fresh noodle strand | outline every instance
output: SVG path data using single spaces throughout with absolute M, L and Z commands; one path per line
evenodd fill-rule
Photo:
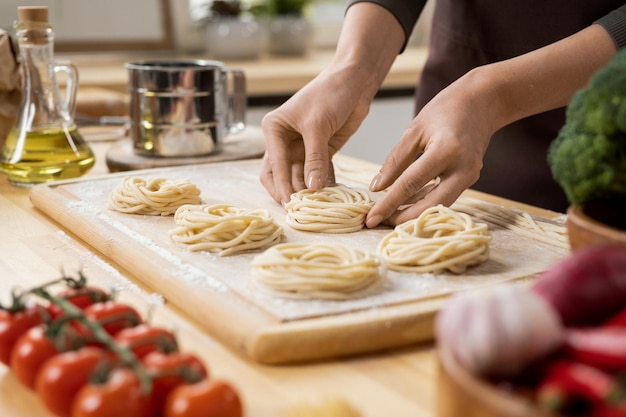
M 286 298 L 344 300 L 361 296 L 381 284 L 384 278 L 383 267 L 378 257 L 364 250 L 356 249 L 342 244 L 322 243 L 283 243 L 270 248 L 253 259 L 252 267 L 256 283 L 269 294 Z
M 457 212 L 441 205 L 426 209 L 418 218 L 410 220 L 395 227 L 393 231 L 383 238 L 378 247 L 378 253 L 385 262 L 388 268 L 395 271 L 419 273 L 429 273 L 442 272 L 447 270 L 459 274 L 465 272 L 468 267 L 485 261 L 489 255 L 489 244 L 491 237 L 486 224 L 473 222 L 469 215 Z
M 352 189 L 346 186 L 339 184 L 332 187 L 326 187 L 320 190 L 314 190 L 306 189 L 292 194 L 290 202 L 286 204 L 287 216 L 287 225 L 296 230 L 327 233 L 350 233 L 363 229 L 366 215 L 373 203 L 366 192 Z
M 481 220 L 486 221 L 514 232 L 520 235 L 532 238 L 541 242 L 565 249 L 570 249 L 566 226 L 549 220 L 536 219 L 524 211 L 502 207 L 476 199 L 467 197 L 461 197 L 453 205 L 454 209 L 468 214 Z
M 177 208 L 185 204 L 197 204 L 201 203 L 200 190 L 187 179 L 174 181 L 163 178 L 156 178 L 146 179 L 129 176 L 124 178 L 123 182 L 108 195 L 108 208 L 122 213 L 165 216 L 174 214 Z
M 215 205 L 184 205 L 177 210 L 174 217 L 175 223 L 179 226 L 169 232 L 170 237 L 176 242 L 186 245 L 190 251 L 206 251 L 219 253 L 220 256 L 225 256 L 240 252 L 254 250 L 270 246 L 280 242 L 283 235 L 283 229 L 276 223 L 266 209 L 249 210 L 223 204 Z

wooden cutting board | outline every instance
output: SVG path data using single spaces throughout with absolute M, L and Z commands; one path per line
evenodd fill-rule
M 340 235 L 299 232 L 286 226 L 284 209 L 269 197 L 259 182 L 260 159 L 182 166 L 124 172 L 104 176 L 37 185 L 31 191 L 31 199 L 34 205 L 69 231 L 78 236 L 140 283 L 163 295 L 165 299 L 207 331 L 255 361 L 272 364 L 321 359 L 391 348 L 428 340 L 433 337 L 433 319 L 449 295 L 483 286 L 533 277 L 567 255 L 568 251 L 489 223 L 492 236 L 489 260 L 459 276 L 452 274 L 413 274 L 388 272 L 387 282 L 378 292 L 359 299 L 343 301 L 288 300 L 270 296 L 258 291 L 252 279 L 250 262 L 258 252 L 222 257 L 208 252 L 194 253 L 172 242 L 167 232 L 175 226 L 173 217 L 132 215 L 115 212 L 106 208 L 107 195 L 129 175 L 147 178 L 189 179 L 201 189 L 203 202 L 209 204 L 224 203 L 246 208 L 266 208 L 285 229 L 286 241 L 335 241 L 375 251 L 378 243 L 392 229 L 383 227 Z M 352 187 L 364 189 L 378 166 L 338 155 L 335 160 L 338 181 Z

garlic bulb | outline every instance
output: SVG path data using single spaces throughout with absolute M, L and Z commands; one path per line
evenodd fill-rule
M 557 312 L 545 301 L 529 289 L 518 285 L 502 285 L 488 289 L 475 291 L 451 298 L 437 317 L 435 327 L 437 342 L 449 349 L 460 364 L 471 372 L 483 375 L 509 376 L 519 372 L 522 368 L 558 347 L 562 342 L 564 329 Z

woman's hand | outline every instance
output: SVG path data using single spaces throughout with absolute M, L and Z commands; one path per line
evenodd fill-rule
M 384 8 L 374 3 L 361 2 L 351 5 L 346 14 L 343 27 L 331 65 L 280 107 L 266 115 L 262 122 L 262 130 L 267 142 L 261 175 L 261 182 L 273 198 L 278 202 L 284 204 L 289 201 L 291 193 L 305 188 L 318 189 L 335 182 L 331 160 L 333 156 L 355 132 L 369 111 L 370 104 L 405 40 L 405 33 L 395 17 Z
M 600 25 L 593 25 L 564 39 L 518 57 L 477 68 L 469 72 L 441 92 L 426 105 L 409 126 L 370 185 L 371 191 L 379 191 L 389 187 L 389 191 L 369 212 L 366 221 L 367 227 L 374 227 L 382 222 L 395 225 L 416 217 L 427 208 L 439 204 L 450 205 L 478 179 L 484 154 L 492 134 L 501 127 L 525 117 L 566 105 L 577 90 L 584 87 L 593 73 L 609 62 L 616 52 L 616 46 L 607 32 Z M 435 188 L 422 189 L 428 182 L 436 178 L 440 180 Z M 534 161 L 527 161 L 530 170 Z
M 372 97 L 364 92 L 352 80 L 352 71 L 348 68 L 326 70 L 277 109 L 267 114 L 262 121 L 262 128 L 266 141 L 266 152 L 261 173 L 261 182 L 272 197 L 281 204 L 288 202 L 291 194 L 304 188 L 319 189 L 335 182 L 331 161 L 334 154 L 340 149 L 357 129 L 368 112 Z
M 372 181 L 370 187 L 371 191 L 379 191 L 389 187 L 387 193 L 368 213 L 366 223 L 368 227 L 374 227 L 383 221 L 387 224 L 396 225 L 416 217 L 427 208 L 438 204 L 451 205 L 463 191 L 472 185 L 478 179 L 484 155 L 494 128 L 492 117 L 497 92 L 491 88 L 479 71 L 472 71 L 440 93 L 427 104 L 408 126 L 401 138 L 383 164 L 379 173 Z

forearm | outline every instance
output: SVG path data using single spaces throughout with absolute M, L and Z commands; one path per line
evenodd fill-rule
M 600 25 L 593 25 L 563 40 L 515 58 L 478 68 L 466 76 L 475 80 L 476 84 L 487 92 L 489 110 L 492 115 L 492 132 L 508 124 L 525 117 L 567 105 L 574 93 L 585 86 L 592 74 L 609 62 L 616 52 L 615 44 L 607 32 Z
M 351 6 L 346 13 L 344 24 L 338 43 L 331 67 L 335 71 L 349 71 L 351 82 L 372 98 L 378 90 L 405 41 L 405 34 L 400 24 L 392 14 L 382 7 L 373 3 L 359 3 Z

